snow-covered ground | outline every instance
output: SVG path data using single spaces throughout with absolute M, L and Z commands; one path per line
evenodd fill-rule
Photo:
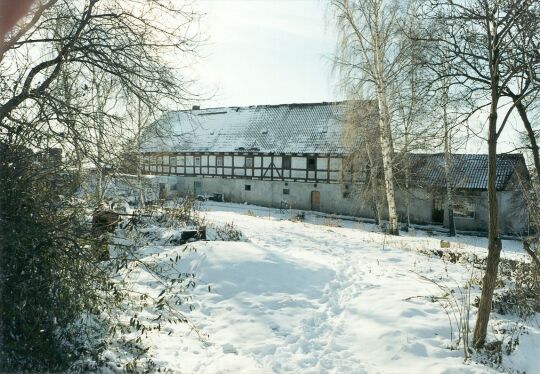
M 527 333 L 520 336 L 518 348 L 510 355 L 503 355 L 502 367 L 495 369 L 470 361 L 464 363 L 462 350 L 450 350 L 456 339 L 456 326 L 450 331 L 449 318 L 460 317 L 456 308 L 441 306 L 446 302 L 430 297 L 444 294 L 432 280 L 442 286 L 461 290 L 471 275 L 480 276 L 480 271 L 465 263 L 450 263 L 437 257 L 419 253 L 418 250 L 439 250 L 441 237 L 417 230 L 395 239 L 375 231 L 371 225 L 308 214 L 305 222 L 294 222 L 277 210 L 236 204 L 204 203 L 203 209 L 210 225 L 221 225 L 232 222 L 248 240 L 235 242 L 211 241 L 191 243 L 197 251 L 186 254 L 181 247 L 170 246 L 148 250 L 148 256 L 161 256 L 162 262 L 182 253 L 181 270 L 195 272 L 199 283 L 194 292 L 195 309 L 187 316 L 198 329 L 198 335 L 186 325 L 173 325 L 148 333 L 149 352 L 158 366 L 182 373 L 472 373 L 496 372 L 504 368 L 535 373 L 540 367 L 540 329 L 537 318 L 525 323 Z M 451 241 L 452 249 L 480 254 L 485 253 L 486 238 L 458 237 Z M 523 257 L 518 242 L 504 241 L 504 257 Z M 137 281 L 144 288 L 150 278 L 140 274 Z M 472 328 L 476 309 L 472 307 L 470 320 Z M 478 292 L 478 287 L 471 287 L 472 299 Z M 456 293 L 455 298 L 459 307 L 462 294 Z M 495 315 L 494 327 L 504 317 Z

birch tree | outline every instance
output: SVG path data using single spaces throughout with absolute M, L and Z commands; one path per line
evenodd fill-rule
M 400 171 L 401 177 L 397 180 L 402 183 L 399 187 L 406 193 L 406 223 L 410 226 L 412 188 L 415 182 L 411 176 L 411 153 L 433 151 L 437 146 L 439 136 L 438 131 L 438 126 L 433 115 L 434 100 L 431 91 L 430 71 L 427 67 L 425 48 L 422 41 L 415 36 L 417 32 L 419 19 L 415 7 L 410 7 L 408 16 L 404 21 L 403 34 L 405 49 L 403 53 L 406 62 L 393 81 L 391 100 L 392 116 L 394 120 L 392 131 L 395 139 L 396 159 L 393 165 Z
M 376 225 L 381 225 L 383 219 L 384 193 L 384 178 L 381 172 L 382 166 L 379 131 L 378 127 L 372 125 L 378 118 L 377 102 L 366 100 L 353 100 L 344 105 L 342 143 L 349 151 L 348 155 L 343 161 L 343 166 L 345 181 L 351 183 L 353 196 L 359 204 L 363 204 L 367 201 L 371 207 Z
M 452 237 L 456 235 L 456 231 L 454 217 L 453 200 L 453 179 L 451 174 L 452 164 L 452 127 L 450 123 L 448 111 L 449 107 L 449 88 L 447 84 L 443 84 L 441 103 L 443 114 L 444 149 L 444 163 L 446 186 L 446 197 L 448 216 L 449 237 Z
M 392 132 L 392 119 L 390 105 L 391 90 L 398 74 L 407 64 L 403 49 L 403 34 L 401 29 L 406 12 L 404 8 L 404 2 L 391 0 L 333 0 L 331 4 L 334 11 L 340 36 L 339 51 L 335 63 L 343 78 L 344 87 L 349 87 L 348 91 L 358 94 L 362 90 L 372 93 L 378 104 L 378 129 L 384 176 L 384 183 L 389 222 L 389 232 L 394 235 L 399 235 L 398 219 L 395 195 L 393 162 L 394 154 L 394 148 Z

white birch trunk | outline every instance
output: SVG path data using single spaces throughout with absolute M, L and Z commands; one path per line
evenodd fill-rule
M 392 165 L 393 149 L 392 140 L 390 130 L 390 121 L 388 107 L 386 103 L 384 91 L 379 87 L 378 92 L 379 114 L 380 112 L 379 120 L 380 140 L 381 144 L 386 194 L 388 209 L 389 229 L 389 233 L 393 235 L 399 235 L 397 211 L 395 201 L 394 178 Z
M 136 154 L 137 172 L 138 201 L 138 206 L 141 210 L 145 208 L 145 203 L 144 188 L 142 176 L 142 167 L 141 144 L 142 131 L 141 108 L 141 104 L 139 99 L 138 101 L 138 107 L 137 140 L 137 145 L 135 153 Z
M 374 10 L 373 41 L 374 73 L 376 84 L 378 107 L 379 105 L 379 128 L 385 184 L 385 189 L 388 207 L 389 233 L 392 235 L 399 235 L 397 211 L 395 202 L 394 179 L 392 164 L 393 154 L 393 144 L 391 132 L 390 115 L 386 94 L 386 82 L 384 78 L 384 51 L 381 42 L 381 36 L 379 33 L 379 24 L 381 15 L 380 8 L 381 4 L 377 3 Z
M 453 191 L 451 177 L 451 146 L 450 148 L 451 140 L 451 131 L 447 113 L 448 101 L 448 87 L 445 87 L 443 94 L 443 112 L 444 134 L 444 154 L 446 186 L 447 203 L 449 234 L 451 237 L 456 235 L 454 216 L 453 211 Z

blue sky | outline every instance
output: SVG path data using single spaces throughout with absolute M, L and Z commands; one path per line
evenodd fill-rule
M 327 2 L 316 0 L 200 0 L 195 3 L 195 8 L 204 13 L 200 26 L 208 39 L 200 52 L 202 56 L 195 69 L 199 77 L 200 87 L 205 92 L 212 94 L 210 99 L 201 106 L 242 106 L 246 105 L 330 101 L 338 99 L 333 86 L 330 60 L 334 51 L 336 38 L 326 19 Z

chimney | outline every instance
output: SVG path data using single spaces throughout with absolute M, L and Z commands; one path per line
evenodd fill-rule
M 200 105 L 193 105 L 192 108 L 192 110 L 200 110 Z

